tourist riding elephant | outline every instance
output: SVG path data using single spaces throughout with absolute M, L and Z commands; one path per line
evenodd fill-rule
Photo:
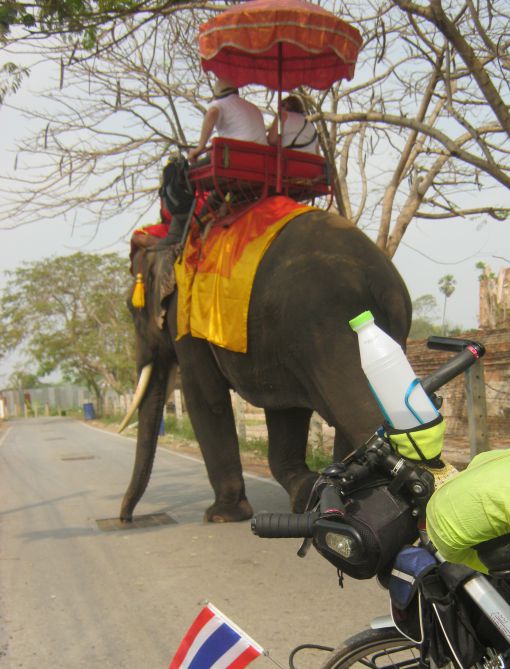
M 163 253 L 156 250 L 139 251 L 133 262 L 137 272 L 143 267 L 146 305 L 141 309 L 131 308 L 135 322 L 138 372 L 146 385 L 139 406 L 138 431 L 134 472 L 122 503 L 120 518 L 128 522 L 149 481 L 169 382 L 179 365 L 187 410 L 202 453 L 216 500 L 206 511 L 205 520 L 219 522 L 244 520 L 252 516 L 252 508 L 246 497 L 230 392 L 231 388 L 252 405 L 264 408 L 268 433 L 268 459 L 273 476 L 288 492 L 293 510 L 302 511 L 317 475 L 308 469 L 305 458 L 310 419 L 314 409 L 335 429 L 334 458 L 341 458 L 368 438 L 381 422 L 381 416 L 360 365 L 357 337 L 347 322 L 365 310 L 372 310 L 376 323 L 401 344 L 405 343 L 411 320 L 411 303 L 406 287 L 389 258 L 363 233 L 340 215 L 309 209 L 286 225 L 265 253 L 256 272 L 249 305 L 247 353 L 234 352 L 209 344 L 206 340 L 186 335 L 176 341 L 176 292 L 169 298 L 163 330 L 156 323 L 160 302 Z

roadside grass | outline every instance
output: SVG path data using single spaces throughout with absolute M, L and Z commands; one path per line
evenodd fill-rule
M 307 453 L 306 463 L 310 470 L 315 471 L 320 471 L 332 463 L 332 451 L 322 448 L 317 449 L 311 450 Z
M 188 417 L 184 415 L 179 425 L 175 416 L 170 414 L 166 416 L 164 420 L 165 434 L 170 434 L 173 436 L 190 441 L 194 441 L 196 440 L 192 426 Z
M 118 415 L 109 415 L 105 414 L 100 417 L 95 419 L 96 420 L 106 426 L 119 425 L 120 425 L 121 419 Z
M 239 438 L 240 451 L 250 453 L 267 461 L 268 455 L 268 443 L 266 438 L 262 437 L 248 437 L 245 439 Z M 313 450 L 309 449 L 306 460 L 308 467 L 312 470 L 319 471 L 331 463 L 332 457 L 331 451 L 323 448 L 318 448 Z M 168 416 L 165 420 L 165 432 L 169 432 L 174 435 L 190 440 L 195 440 L 194 433 L 188 418 L 183 416 L 182 424 L 180 428 L 177 425 L 174 416 Z
M 168 414 L 164 420 L 164 434 L 179 439 L 195 442 L 196 439 L 189 419 L 185 414 L 179 424 L 174 415 Z M 268 446 L 267 439 L 263 437 L 248 437 L 245 439 L 239 439 L 241 453 L 249 453 L 267 462 L 268 456 Z M 308 449 L 306 461 L 309 468 L 314 471 L 319 471 L 331 463 L 332 459 L 331 450 L 326 448 Z M 118 415 L 110 415 L 106 414 L 95 420 L 106 426 L 118 425 L 120 420 Z

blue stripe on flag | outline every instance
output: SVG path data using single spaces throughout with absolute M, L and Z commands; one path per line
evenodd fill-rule
M 189 665 L 188 669 L 209 669 L 213 664 L 219 658 L 242 637 L 227 624 L 223 623 L 215 631 L 202 645 Z

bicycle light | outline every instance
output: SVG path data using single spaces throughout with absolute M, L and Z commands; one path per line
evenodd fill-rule
M 336 532 L 326 532 L 325 537 L 325 542 L 328 547 L 329 548 L 336 553 L 345 558 L 349 558 L 354 555 L 356 548 L 355 542 L 351 537 L 340 534 Z
M 357 530 L 353 527 L 342 522 L 321 518 L 316 523 L 314 529 L 314 544 L 319 553 L 338 568 L 348 573 L 349 569 L 345 565 L 350 565 L 357 569 L 364 566 L 367 562 L 367 556 L 364 544 L 362 538 Z

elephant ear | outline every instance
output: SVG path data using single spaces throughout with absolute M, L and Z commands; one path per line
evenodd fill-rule
M 150 304 L 150 317 L 153 318 L 158 328 L 163 330 L 165 317 L 167 312 L 168 300 L 175 290 L 176 286 L 175 272 L 173 266 L 177 256 L 176 246 L 159 248 L 155 253 L 156 257 L 152 267 L 153 276 L 152 287 L 152 298 Z

